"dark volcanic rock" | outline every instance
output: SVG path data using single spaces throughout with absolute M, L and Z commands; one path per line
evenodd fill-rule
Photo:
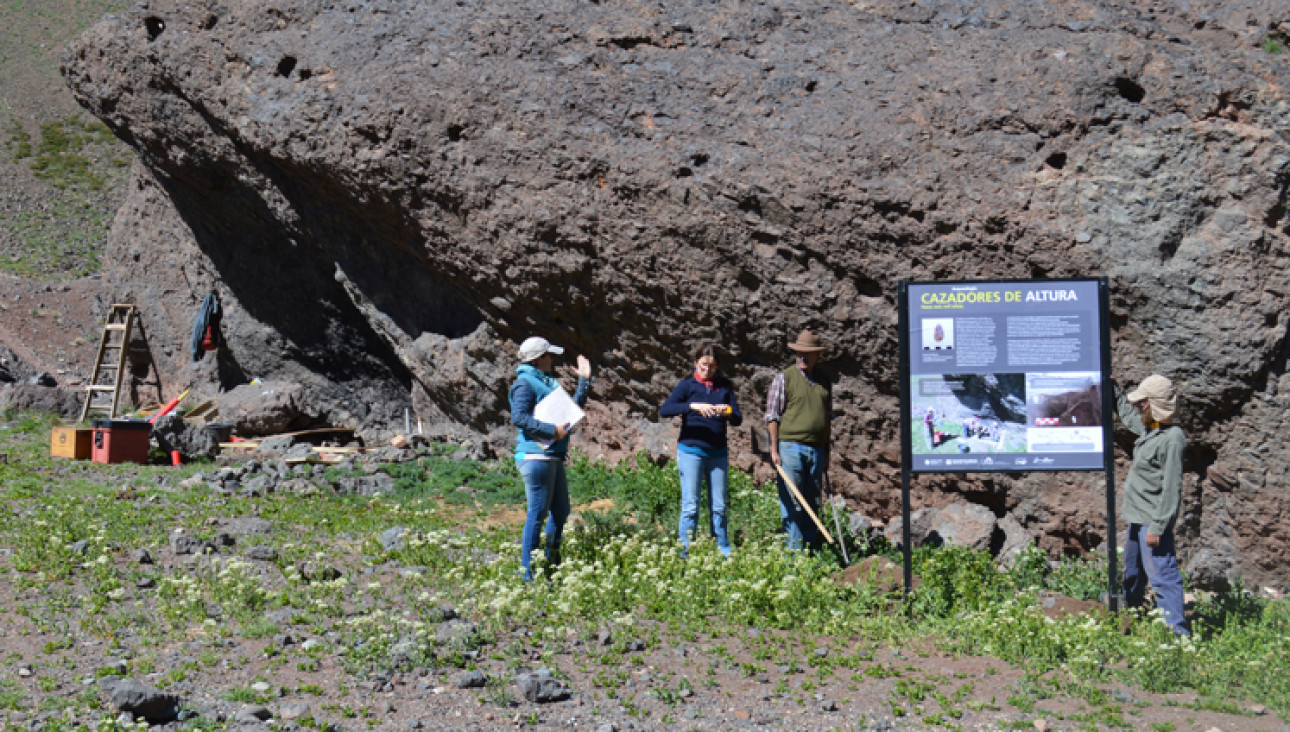
M 459 672 L 453 675 L 452 682 L 455 687 L 464 689 L 469 688 L 482 688 L 486 686 L 487 682 L 487 676 L 482 672 L 476 670 Z
M 773 372 L 787 363 L 784 342 L 805 325 L 823 331 L 839 381 L 833 478 L 857 509 L 884 518 L 900 510 L 895 296 L 899 279 L 1109 276 L 1117 376 L 1131 383 L 1158 369 L 1183 385 L 1190 435 L 1181 552 L 1230 543 L 1212 568 L 1257 582 L 1285 577 L 1286 512 L 1290 378 L 1285 369 L 1290 218 L 1290 70 L 1259 43 L 1290 28 L 1290 14 L 1281 0 L 1140 7 L 1117 0 L 990 3 L 968 13 L 957 3 L 734 3 L 542 2 L 540 13 L 514 1 L 340 4 L 154 0 L 99 22 L 64 52 L 64 71 L 78 99 L 140 153 L 131 194 L 114 223 L 103 278 L 113 300 L 137 302 L 168 389 L 213 393 L 258 378 L 300 384 L 303 415 L 388 438 L 410 407 L 435 435 L 509 441 L 506 396 L 516 342 L 536 332 L 594 359 L 599 375 L 581 447 L 599 455 L 670 451 L 676 430 L 654 416 L 700 340 L 719 340 L 746 411 L 755 415 Z M 1039 474 L 1018 478 L 922 478 L 914 485 L 916 507 L 947 505 L 953 492 L 1015 517 L 1049 550 L 1096 547 L 1106 536 L 1096 475 Z M 223 301 L 225 346 L 191 367 L 186 344 L 198 303 L 213 288 Z M 748 429 L 733 439 L 735 463 L 752 466 Z M 1219 461 L 1237 489 L 1221 488 L 1206 476 Z
M 238 433 L 246 436 L 271 435 L 308 426 L 312 418 L 306 413 L 307 398 L 305 389 L 300 384 L 281 381 L 274 381 L 257 384 L 244 384 L 219 395 L 217 403 L 221 419 L 233 423 Z
M 117 711 L 130 713 L 139 719 L 145 720 L 152 724 L 163 724 L 173 720 L 178 716 L 181 700 L 179 696 L 161 691 L 132 679 L 127 678 L 112 684 L 107 690 L 112 704 Z
M 9 384 L 21 381 L 26 372 L 23 363 L 14 351 L 4 344 L 0 344 L 0 384 Z
M 533 672 L 522 673 L 517 676 L 515 682 L 523 697 L 530 702 L 539 703 L 548 703 L 562 700 L 568 697 L 569 689 L 559 680 L 554 677 L 549 669 L 544 668 Z
M 190 424 L 179 415 L 172 412 L 157 419 L 152 429 L 152 433 L 161 449 L 167 453 L 177 449 L 184 458 L 203 457 L 213 457 L 219 453 L 219 444 L 215 433 L 200 426 Z
M 211 542 L 189 534 L 173 534 L 170 538 L 170 546 L 175 555 L 202 555 L 216 551 L 215 545 Z
M 477 638 L 478 629 L 476 625 L 464 619 L 453 618 L 441 622 L 436 629 L 436 642 L 442 645 L 457 648 L 467 647 L 473 644 Z
M 15 383 L 0 387 L 0 410 L 22 410 L 53 413 L 69 420 L 78 418 L 84 402 L 84 394 L 65 387 L 36 385 L 27 383 Z
M 996 517 L 985 507 L 973 504 L 953 504 L 942 509 L 928 508 L 919 509 L 911 514 L 911 544 L 916 547 L 925 545 L 940 546 L 947 543 L 983 550 L 989 549 L 997 524 Z M 893 544 L 901 544 L 903 525 L 900 520 L 890 522 L 885 531 L 885 537 Z

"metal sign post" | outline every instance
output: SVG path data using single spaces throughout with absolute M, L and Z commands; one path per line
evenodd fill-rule
M 1119 611 L 1118 543 L 1115 486 L 1114 455 L 1114 428 L 1115 402 L 1111 380 L 1112 367 L 1110 349 L 1109 302 L 1109 287 L 1107 277 L 1099 278 L 1099 308 L 1101 315 L 1101 341 L 1103 345 L 1101 356 L 1101 370 L 1103 375 L 1102 394 L 1102 410 L 1105 425 L 1103 450 L 1105 459 L 1107 533 L 1106 538 L 1108 562 L 1108 607 L 1113 614 Z
M 912 450 L 912 422 L 910 402 L 910 371 L 908 282 L 902 280 L 899 284 L 898 307 L 898 320 L 900 332 L 899 359 L 900 376 L 901 432 L 901 447 L 902 549 L 904 589 L 906 596 L 912 591 L 912 539 L 910 507 L 910 489 Z

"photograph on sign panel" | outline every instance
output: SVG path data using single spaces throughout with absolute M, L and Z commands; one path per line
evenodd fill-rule
M 1030 452 L 1090 452 L 1102 449 L 1103 426 L 1101 375 L 1095 372 L 1054 372 L 1026 374 L 1026 410 L 1027 440 Z
M 913 376 L 911 383 L 911 444 L 913 454 L 1022 453 L 1027 449 L 1025 374 L 960 374 Z
M 922 323 L 922 342 L 924 350 L 954 350 L 954 318 L 923 318 Z

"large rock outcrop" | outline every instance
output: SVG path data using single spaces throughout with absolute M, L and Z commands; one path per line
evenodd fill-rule
M 605 2 L 481 2 L 148 0 L 91 28 L 65 51 L 64 71 L 78 99 L 140 153 L 132 190 L 113 227 L 104 277 L 112 298 L 139 302 L 163 385 L 209 392 L 258 377 L 301 383 L 325 419 L 373 431 L 400 424 L 410 408 L 441 432 L 507 440 L 505 391 L 517 341 L 535 332 L 592 357 L 599 369 L 592 425 L 581 438 L 590 452 L 666 451 L 672 428 L 657 421 L 657 408 L 704 339 L 723 343 L 746 410 L 754 414 L 791 335 L 806 325 L 823 331 L 831 346 L 829 363 L 841 376 L 834 475 L 854 504 L 877 516 L 898 513 L 897 280 L 1108 275 L 1111 279 L 1116 373 L 1130 382 L 1158 369 L 1185 385 L 1191 439 L 1181 546 L 1212 585 L 1234 576 L 1284 582 L 1290 377 L 1285 376 L 1290 182 L 1290 75 L 1280 47 L 1290 35 L 1290 13 L 1281 2 L 1197 2 L 1180 7 L 1100 0 L 972 2 Z M 917 505 L 936 506 L 966 499 L 1017 518 L 1052 551 L 1095 547 L 1104 533 L 1097 475 L 919 479 Z M 217 290 L 225 307 L 226 347 L 191 369 L 187 346 L 192 317 L 206 291 Z M 751 465 L 749 433 L 737 437 L 738 460 Z

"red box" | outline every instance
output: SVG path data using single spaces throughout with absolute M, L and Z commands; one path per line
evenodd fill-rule
M 145 421 L 123 420 L 95 420 L 92 450 L 92 461 L 100 463 L 114 463 L 133 462 L 146 465 L 148 458 L 151 424 Z

